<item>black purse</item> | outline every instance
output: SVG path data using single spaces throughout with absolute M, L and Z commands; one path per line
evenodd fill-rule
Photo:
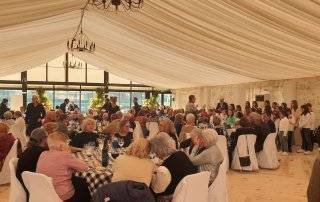
M 247 150 L 247 154 L 249 155 L 241 157 L 239 156 L 238 147 L 237 150 L 238 154 L 240 163 L 240 166 L 243 167 L 250 166 L 251 164 L 251 162 L 249 152 L 248 144 L 247 139 L 247 135 L 244 136 L 246 136 Z

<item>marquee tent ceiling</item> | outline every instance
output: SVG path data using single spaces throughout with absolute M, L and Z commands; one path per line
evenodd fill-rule
M 165 88 L 175 88 L 230 84 L 265 80 L 286 79 L 320 75 L 320 0 L 163 0 L 145 0 L 144 6 L 141 12 L 132 14 L 126 13 L 104 13 L 89 6 L 84 18 L 84 30 L 96 44 L 97 48 L 94 54 L 74 54 L 91 64 L 104 69 L 124 78 L 149 85 Z M 39 65 L 57 57 L 66 51 L 66 41 L 73 35 L 80 18 L 80 8 L 85 4 L 85 0 L 1 0 L 0 5 L 0 76 L 23 71 Z

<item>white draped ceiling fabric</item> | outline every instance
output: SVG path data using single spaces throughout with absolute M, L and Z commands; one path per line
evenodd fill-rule
M 231 84 L 266 80 L 287 79 L 320 75 L 320 0 L 146 0 L 142 9 L 139 13 L 105 13 L 88 6 L 84 19 L 84 31 L 96 44 L 97 48 L 94 54 L 74 54 L 93 65 L 104 69 L 121 77 L 152 86 L 171 89 L 187 87 Z M 0 76 L 23 71 L 42 64 L 63 54 L 66 50 L 66 41 L 72 37 L 80 18 L 80 8 L 85 4 L 85 0 L 0 0 Z

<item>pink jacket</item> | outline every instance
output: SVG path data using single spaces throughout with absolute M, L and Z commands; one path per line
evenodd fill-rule
M 40 173 L 52 178 L 55 190 L 60 198 L 65 201 L 71 198 L 74 194 L 74 188 L 71 181 L 72 173 L 75 171 L 84 171 L 88 170 L 88 166 L 82 161 L 78 159 L 72 154 L 68 152 L 60 151 L 50 148 L 51 150 L 43 152 L 40 156 L 38 161 L 37 166 L 36 172 Z

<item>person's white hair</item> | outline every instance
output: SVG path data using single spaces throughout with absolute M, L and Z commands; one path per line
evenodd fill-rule
M 94 119 L 90 118 L 86 118 L 82 121 L 81 125 L 81 129 L 82 131 L 86 131 L 87 127 L 87 126 L 91 121 L 91 123 L 96 124 L 96 121 Z
M 207 148 L 211 146 L 216 145 L 216 144 L 218 140 L 218 132 L 217 134 L 216 130 L 212 129 L 207 129 L 203 130 L 201 134 L 200 133 L 198 137 L 202 139 L 204 145 L 203 146 L 207 147 Z
M 176 147 L 175 142 L 168 134 L 164 132 L 160 132 L 152 138 L 150 139 L 151 147 L 151 151 L 156 154 L 159 158 L 165 158 L 169 156 L 173 153 L 176 152 Z
M 6 111 L 3 115 L 4 119 L 7 120 L 14 118 L 13 117 L 13 116 L 12 112 L 8 111 Z
M 186 116 L 186 122 L 189 123 L 195 123 L 195 118 L 194 114 L 190 113 L 189 112 Z

